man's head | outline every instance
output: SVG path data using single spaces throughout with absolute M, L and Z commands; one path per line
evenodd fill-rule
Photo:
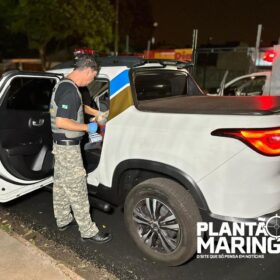
M 98 72 L 98 67 L 97 63 L 95 59 L 92 55 L 88 54 L 77 54 L 74 59 L 75 60 L 73 72 L 67 77 L 71 78 L 78 86 L 86 86 L 91 83 L 97 74 Z

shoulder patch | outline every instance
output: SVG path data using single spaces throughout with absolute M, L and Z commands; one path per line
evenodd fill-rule
M 66 109 L 67 110 L 68 109 L 68 105 L 62 104 L 62 109 Z

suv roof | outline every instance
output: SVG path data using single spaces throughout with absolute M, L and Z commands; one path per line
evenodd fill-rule
M 134 67 L 144 66 L 147 64 L 155 64 L 159 67 L 174 66 L 181 69 L 183 68 L 187 69 L 193 66 L 193 62 L 186 62 L 173 60 L 151 59 L 145 59 L 140 57 L 124 56 L 110 56 L 108 57 L 96 57 L 96 59 L 98 63 L 101 67 L 120 66 L 125 66 L 129 68 Z M 74 66 L 74 61 L 72 60 L 73 61 L 68 61 L 57 65 L 50 69 L 51 70 L 64 69 L 69 68 L 73 68 Z

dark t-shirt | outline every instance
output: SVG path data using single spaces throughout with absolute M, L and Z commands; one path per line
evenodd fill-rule
M 82 100 L 84 105 L 91 106 L 91 98 L 89 90 L 87 87 L 80 87 L 79 90 L 82 96 Z
M 82 96 L 82 98 L 83 104 L 93 108 L 97 110 L 98 110 L 98 108 L 95 103 L 92 99 L 90 95 L 90 93 L 88 87 L 79 87 L 79 90 Z M 90 115 L 89 115 L 85 113 L 84 115 L 85 123 L 89 123 L 91 118 L 94 116 Z
M 81 100 L 79 96 L 79 94 L 76 87 L 70 82 L 62 82 L 58 87 L 56 91 L 55 98 L 55 102 L 57 105 L 57 113 L 56 117 L 60 117 L 75 120 L 77 120 L 77 116 L 79 109 L 81 105 Z M 68 138 L 62 133 L 54 133 L 53 135 L 53 139 L 56 140 L 67 140 Z M 78 139 L 78 140 L 82 138 L 83 137 L 78 137 L 74 139 Z

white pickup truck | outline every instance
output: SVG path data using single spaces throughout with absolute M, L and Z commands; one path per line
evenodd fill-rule
M 247 219 L 268 218 L 280 209 L 280 97 L 274 96 L 227 97 L 219 96 L 205 96 L 185 68 L 180 63 L 164 61 L 126 60 L 112 58 L 104 61 L 97 79 L 89 87 L 92 97 L 103 111 L 109 109 L 110 113 L 106 128 L 102 149 L 88 148 L 84 151 L 84 161 L 88 174 L 87 178 L 89 193 L 114 205 L 124 207 L 124 217 L 129 234 L 141 250 L 151 259 L 170 265 L 178 265 L 190 259 L 196 253 L 196 225 L 198 221 L 211 219 L 231 221 L 246 221 Z M 5 202 L 52 183 L 52 140 L 50 128 L 49 103 L 52 89 L 62 76 L 61 73 L 69 73 L 71 68 L 55 69 L 50 73 L 26 73 L 17 71 L 6 73 L 0 81 L 0 202 Z

